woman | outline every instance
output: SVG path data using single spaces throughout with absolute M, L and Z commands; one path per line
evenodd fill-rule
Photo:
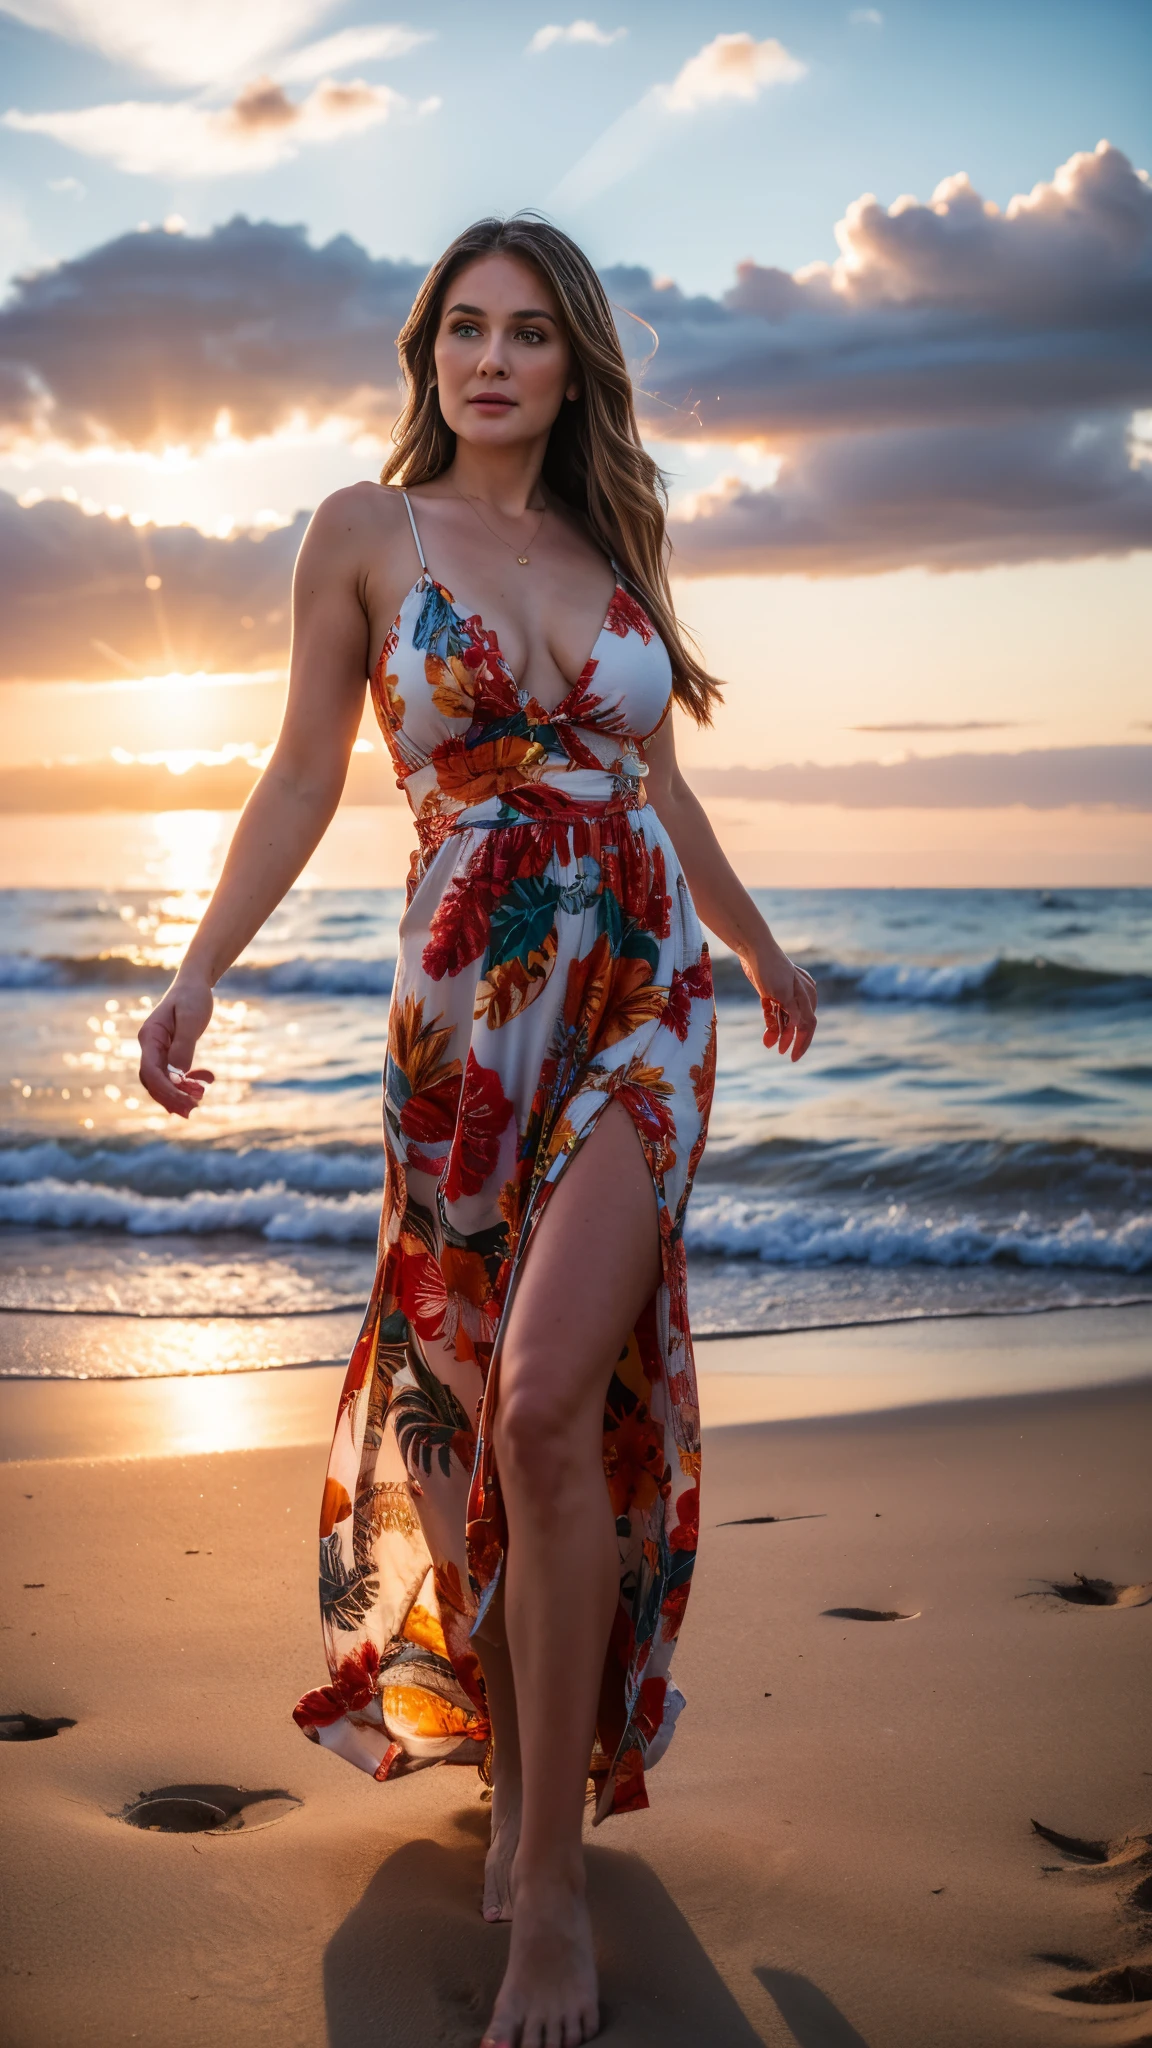
M 430 271 L 399 341 L 408 397 L 381 483 L 338 491 L 315 512 L 295 569 L 291 689 L 277 748 L 237 828 L 222 878 L 172 987 L 141 1030 L 143 1085 L 172 1113 L 188 1116 L 212 1076 L 191 1066 L 219 979 L 304 868 L 337 806 L 370 677 L 374 707 L 418 830 L 390 1011 L 384 1102 L 386 1180 L 377 1280 L 340 1403 L 321 1522 L 321 1595 L 331 1680 L 295 1709 L 304 1732 L 381 1778 L 440 1757 L 492 1766 L 492 1832 L 483 1893 L 487 1919 L 513 1918 L 508 1965 L 486 2036 L 487 2048 L 570 2048 L 599 2027 L 580 1835 L 589 1775 L 599 1817 L 646 1805 L 645 1770 L 665 1749 L 681 1700 L 668 1674 L 695 1553 L 700 1434 L 686 1305 L 682 1217 L 705 1135 L 715 1061 L 711 972 L 695 911 L 736 951 L 764 1006 L 765 1043 L 800 1058 L 815 1030 L 815 986 L 783 956 L 675 766 L 671 701 L 706 723 L 719 688 L 685 646 L 670 606 L 659 473 L 642 448 L 612 313 L 591 264 L 566 236 L 533 218 L 479 222 Z

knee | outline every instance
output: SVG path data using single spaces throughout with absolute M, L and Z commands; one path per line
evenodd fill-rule
M 517 1372 L 509 1376 L 510 1384 L 501 1389 L 494 1430 L 497 1461 L 504 1487 L 514 1489 L 530 1502 L 554 1504 L 586 1462 L 585 1434 L 569 1404 L 561 1400 L 544 1374 Z

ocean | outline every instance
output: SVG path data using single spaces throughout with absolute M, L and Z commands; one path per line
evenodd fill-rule
M 687 1223 L 693 1327 L 698 1336 L 1152 1300 L 1152 890 L 842 890 L 755 891 L 783 944 L 818 977 L 821 1021 L 812 1050 L 797 1067 L 761 1047 L 758 1009 L 734 959 L 715 947 L 720 1031 L 716 1107 Z M 339 1357 L 351 1342 L 371 1281 L 381 1186 L 380 1079 L 400 890 L 295 889 L 220 988 L 215 1023 L 198 1056 L 218 1074 L 207 1104 L 184 1126 L 165 1119 L 137 1085 L 135 1032 L 183 952 L 204 898 L 160 889 L 0 891 L 0 1082 L 0 1375 L 91 1378 L 248 1369 Z

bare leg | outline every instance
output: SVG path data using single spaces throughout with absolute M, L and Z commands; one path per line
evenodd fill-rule
M 597 1980 L 586 1902 L 581 1836 L 586 1785 L 605 1650 L 619 1591 L 619 1557 L 602 1459 L 603 1408 L 613 1366 L 658 1278 L 658 1235 L 654 1191 L 637 1135 L 624 1109 L 613 1103 L 565 1173 L 537 1227 L 516 1292 L 502 1345 L 494 1441 L 508 1526 L 505 1566 L 505 1623 L 515 1682 L 523 1789 L 521 1832 L 512 1873 L 514 1912 L 509 1962 L 482 2048 L 573 2048 L 599 2031 Z
M 482 1908 L 485 1919 L 493 1922 L 512 1919 L 511 1873 L 520 1833 L 522 1801 L 521 1768 L 515 1685 L 503 1619 L 503 1587 L 499 1588 L 475 1640 L 482 1665 L 495 1744 L 492 1795 L 490 1846 L 486 1859 Z

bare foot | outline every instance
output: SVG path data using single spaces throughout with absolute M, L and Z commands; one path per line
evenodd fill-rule
M 491 1923 L 512 1919 L 512 1867 L 519 1841 L 521 1818 L 520 1788 L 518 1783 L 513 1792 L 501 1798 L 498 1780 L 493 1789 L 490 1845 L 485 1860 L 482 1909 L 484 1918 Z
M 553 1880 L 544 1883 L 521 1877 L 514 1886 L 516 1903 L 508 1965 L 481 2048 L 520 2048 L 521 2042 L 535 2048 L 576 2048 L 599 2033 L 598 1986 L 590 1923 L 583 1891 Z

